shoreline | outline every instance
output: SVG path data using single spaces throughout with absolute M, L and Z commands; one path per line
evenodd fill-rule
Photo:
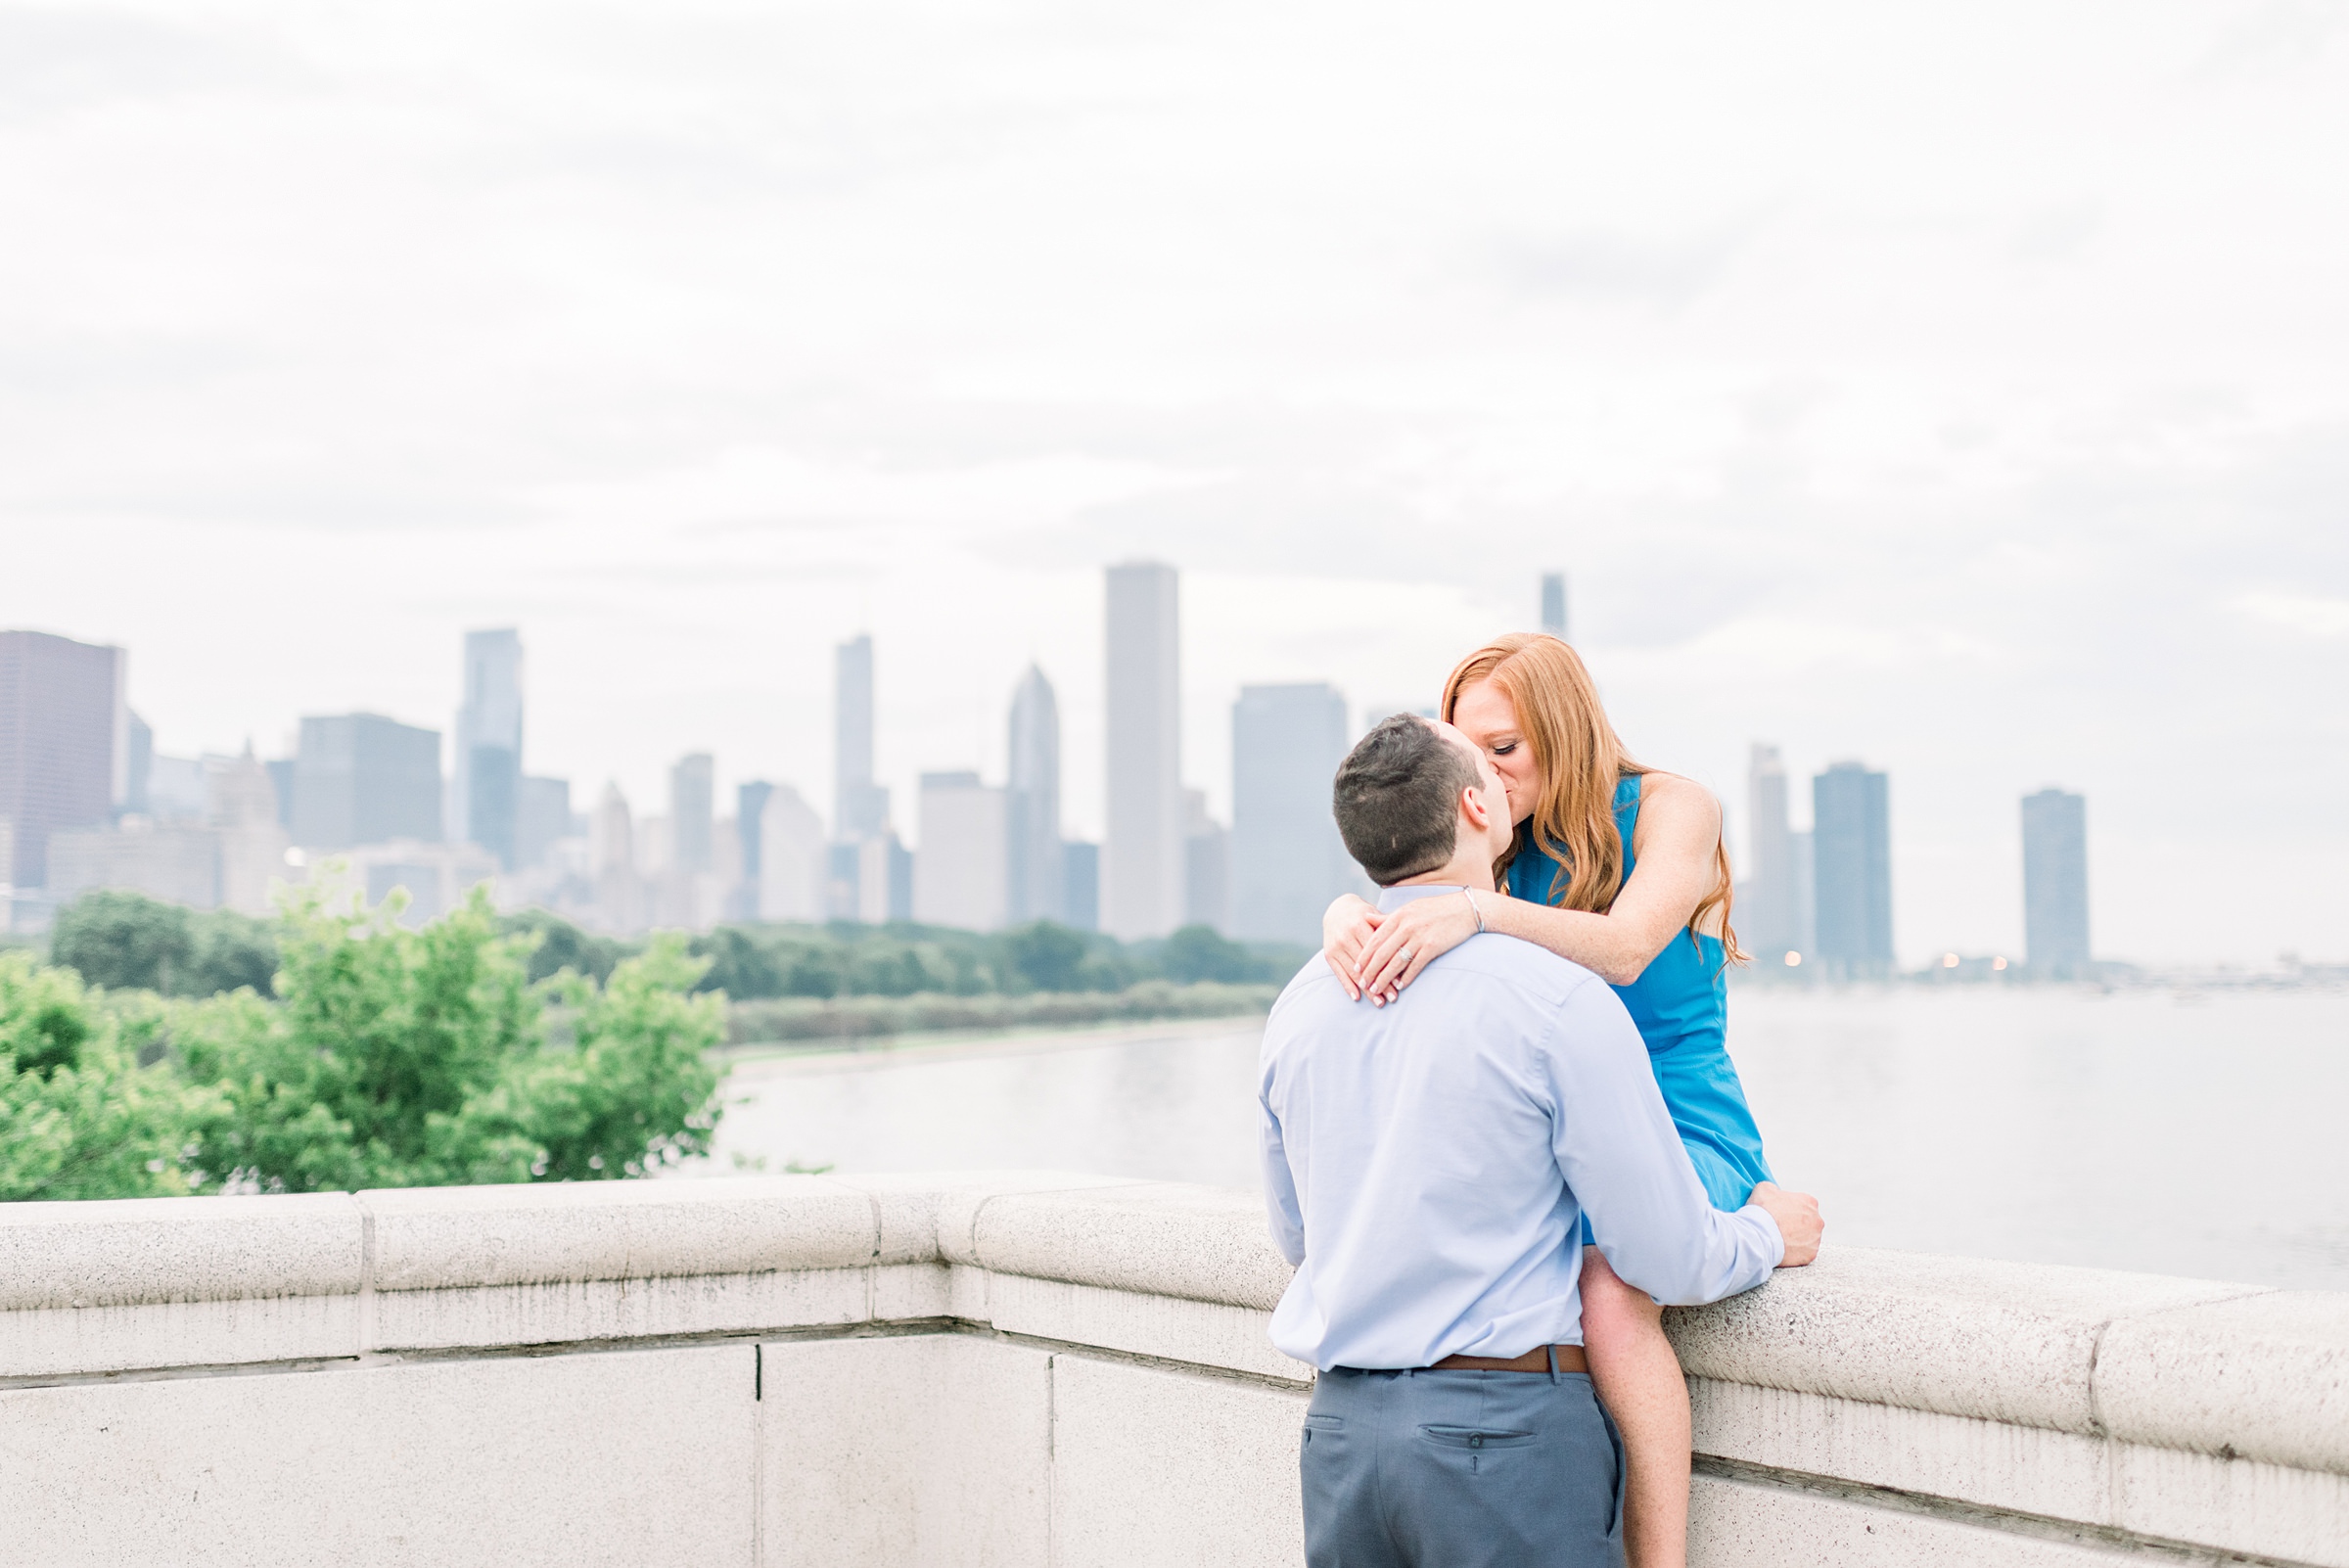
M 1040 1054 L 1098 1045 L 1130 1043 L 1234 1032 L 1262 1026 L 1264 1014 L 1249 1012 L 1208 1017 L 1036 1028 L 928 1032 L 865 1039 L 844 1038 L 806 1042 L 772 1041 L 721 1046 L 711 1056 L 730 1069 L 728 1082 L 974 1058 Z

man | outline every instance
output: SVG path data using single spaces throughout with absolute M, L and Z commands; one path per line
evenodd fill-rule
M 1693 1304 L 1730 1296 L 1815 1255 L 1821 1228 L 1813 1200 L 1766 1185 L 1736 1214 L 1712 1209 L 1664 1106 L 1636 1030 L 1609 987 L 1580 966 L 1512 938 L 1480 934 L 1437 959 L 1389 1006 L 1352 1001 L 1319 957 L 1291 981 L 1267 1021 L 1259 1089 L 1273 1237 L 1298 1271 L 1271 1320 L 1274 1345 L 1320 1369 L 1300 1454 L 1310 1568 L 1578 1568 L 1622 1565 L 1620 1444 L 1584 1369 L 1578 1286 L 1584 1216 L 1617 1274 L 1665 1303 Z M 1341 764 L 1333 795 L 1347 849 L 1383 889 L 1382 909 L 1421 897 L 1494 890 L 1492 867 L 1512 837 L 1504 788 L 1486 758 L 1451 726 L 1402 715 L 1375 727 Z

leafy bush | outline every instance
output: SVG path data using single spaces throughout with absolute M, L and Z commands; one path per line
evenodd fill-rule
M 189 1006 L 174 1023 L 175 1048 L 184 1076 L 215 1096 L 197 1126 L 191 1185 L 283 1191 L 622 1176 L 707 1150 L 719 1113 L 713 1099 L 718 1077 L 702 1056 L 723 1035 L 722 1002 L 687 994 L 704 968 L 669 938 L 616 965 L 606 985 L 565 972 L 534 988 L 528 976 L 532 938 L 502 935 L 484 892 L 419 932 L 398 926 L 399 895 L 373 911 L 346 891 L 313 888 L 291 894 L 281 925 L 280 1005 L 244 992 Z M 573 1047 L 549 1046 L 543 1000 L 551 992 L 573 1008 Z
M 60 1199 L 167 1195 L 188 1190 L 178 1166 L 191 1119 L 202 1104 L 166 1068 L 140 1068 L 124 1045 L 116 1021 L 95 1005 L 77 975 L 67 969 L 37 967 L 26 952 L 0 952 L 0 1200 Z

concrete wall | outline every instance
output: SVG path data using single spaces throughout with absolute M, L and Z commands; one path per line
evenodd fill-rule
M 1000 1176 L 811 1177 L 0 1207 L 0 1565 L 500 1562 L 870 1565 L 1278 1565 L 1301 1560 L 1294 1446 L 1310 1374 L 1265 1342 L 1265 1314 L 1286 1281 L 1252 1198 L 1199 1188 L 1022 1173 Z M 1697 1410 L 1696 1564 L 2074 1564 L 2243 1561 L 2349 1566 L 2349 1297 L 1842 1249 L 1724 1307 L 1675 1315 Z

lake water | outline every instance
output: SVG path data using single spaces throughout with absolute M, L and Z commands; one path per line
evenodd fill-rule
M 2300 1288 L 2349 1290 L 2349 993 L 2316 992 L 2171 993 L 1891 988 L 1832 992 L 1743 989 L 1731 996 L 1731 1045 L 1782 1184 L 1819 1194 L 1832 1241 L 2218 1278 Z M 859 1171 L 1055 1168 L 1255 1189 L 1254 1084 L 1260 1027 L 1251 1021 L 745 1062 L 735 1072 L 714 1170 L 729 1169 L 733 1155 Z

